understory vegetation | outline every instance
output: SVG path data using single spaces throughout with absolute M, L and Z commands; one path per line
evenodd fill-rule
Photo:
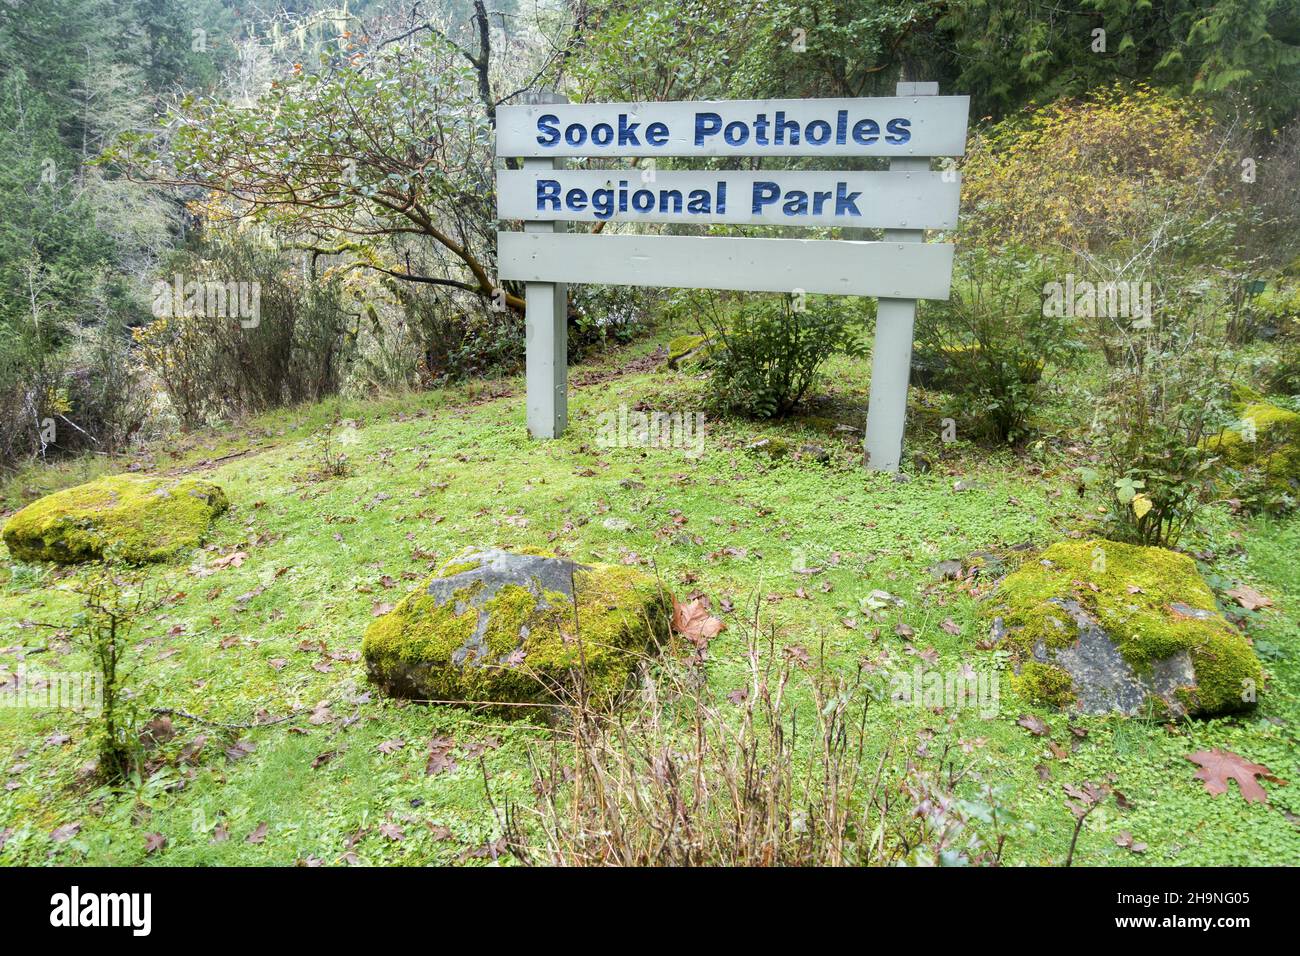
M 34 0 L 0 8 L 0 865 L 1284 865 L 1300 850 L 1300 97 L 1300 18 L 1284 0 L 1100 1 L 1070 12 L 1015 1 L 728 4 L 716 0 L 307 3 Z M 891 96 L 901 78 L 972 95 L 967 154 L 933 169 L 962 181 L 959 225 L 926 238 L 955 245 L 951 297 L 918 305 L 901 470 L 863 469 L 877 301 L 842 297 L 577 286 L 568 288 L 569 426 L 559 439 L 532 441 L 525 421 L 525 284 L 498 277 L 495 188 L 497 108 L 557 93 L 578 102 Z M 1134 688 L 1200 672 L 1178 707 L 1087 708 L 1057 653 L 1113 623 Z M 575 576 L 607 582 L 584 597 L 514 584 L 435 601 L 431 583 L 495 552 L 577 561 Z M 881 230 L 781 229 L 803 238 L 880 241 Z M 726 157 L 628 168 L 760 169 Z M 476 639 L 496 670 L 466 673 L 456 655 Z M 572 228 L 623 234 L 638 228 L 616 219 Z M 763 236 L 762 227 L 714 225 L 708 235 Z

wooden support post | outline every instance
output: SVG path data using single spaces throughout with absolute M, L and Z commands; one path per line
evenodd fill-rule
M 917 304 L 916 299 L 898 299 L 881 297 L 879 301 L 873 352 L 868 414 L 864 444 L 866 468 L 878 471 L 897 472 L 902 451 L 914 326 Z M 930 167 L 929 157 L 905 157 L 890 160 L 890 171 L 926 172 Z M 897 96 L 925 96 L 938 94 L 938 83 L 899 82 L 896 92 Z M 891 229 L 884 232 L 885 242 L 923 242 L 924 229 Z
M 527 424 L 531 437 L 538 439 L 558 438 L 567 427 L 567 287 L 564 283 L 542 282 L 527 282 L 525 287 Z M 524 222 L 524 232 L 567 232 L 566 222 Z M 562 168 L 563 159 L 523 159 L 524 170 Z M 528 98 L 537 102 L 568 103 L 568 98 L 550 93 Z

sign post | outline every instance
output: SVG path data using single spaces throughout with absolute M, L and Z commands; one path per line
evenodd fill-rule
M 497 233 L 500 277 L 526 283 L 528 426 L 534 438 L 557 438 L 567 425 L 565 282 L 878 296 L 880 298 L 865 446 L 867 467 L 894 472 L 900 461 L 916 299 L 949 297 L 953 254 L 952 244 L 923 242 L 925 229 L 955 227 L 961 186 L 958 177 L 929 171 L 930 158 L 964 153 L 969 98 L 937 95 L 937 84 L 899 84 L 898 96 L 881 98 L 622 104 L 571 104 L 560 102 L 500 107 L 497 116 L 497 156 L 523 158 L 523 169 L 498 170 L 498 219 L 523 221 L 524 231 Z M 562 158 L 816 156 L 889 158 L 890 171 L 814 171 L 769 169 L 754 171 L 662 170 L 647 184 L 636 169 L 566 169 Z M 884 241 L 570 233 L 561 224 L 571 222 L 734 224 L 884 230 Z
M 878 302 L 876 330 L 873 351 L 868 413 L 864 442 L 864 464 L 871 470 L 897 472 L 901 457 L 917 300 L 881 297 Z M 890 171 L 929 172 L 929 157 L 899 157 L 890 160 Z M 896 92 L 900 96 L 938 95 L 938 83 L 899 82 Z M 885 241 L 924 242 L 924 231 L 911 229 L 885 230 Z
M 525 290 L 527 423 L 533 438 L 558 438 L 567 426 L 567 288 L 562 282 L 526 282 Z M 566 231 L 567 224 L 559 221 L 530 221 L 523 224 L 526 233 L 554 234 Z M 554 171 L 564 167 L 563 159 L 527 158 L 523 162 L 524 171 Z M 567 99 L 556 94 L 538 94 L 532 98 L 542 104 L 566 103 Z

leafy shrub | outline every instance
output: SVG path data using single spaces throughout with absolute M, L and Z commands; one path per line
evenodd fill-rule
M 860 298 L 843 303 L 825 296 L 798 300 L 789 296 L 740 299 L 724 310 L 716 297 L 693 297 L 701 330 L 719 344 L 710 363 L 710 386 L 713 403 L 722 411 L 762 418 L 780 417 L 793 411 L 814 387 L 820 366 L 833 355 L 863 356 L 869 352 L 864 336 L 867 314 Z
M 1143 362 L 1113 370 L 1109 390 L 1102 401 L 1097 418 L 1102 454 L 1101 481 L 1108 506 L 1106 537 L 1137 544 L 1170 547 L 1177 543 L 1214 487 L 1219 459 L 1212 445 L 1231 416 L 1229 382 L 1234 378 L 1220 347 L 1195 327 L 1170 335 L 1150 334 Z
M 139 659 L 132 655 L 134 632 L 141 621 L 161 607 L 168 590 L 155 583 L 148 582 L 142 573 L 106 565 L 92 572 L 88 578 L 73 587 L 82 601 L 69 632 L 69 640 L 89 657 L 102 695 L 94 726 L 99 774 L 110 783 L 122 783 L 141 769 L 143 753 L 140 703 L 131 682 Z
M 624 344 L 631 341 L 641 329 L 647 315 L 662 295 L 658 289 L 624 286 L 570 285 L 571 311 L 568 336 L 569 361 L 577 361 L 594 350 L 614 344 Z
M 964 164 L 963 231 L 985 243 L 1055 244 L 1068 249 L 1093 252 L 1122 245 L 1141 249 L 1153 236 L 1170 243 L 1187 230 L 1170 230 L 1164 226 L 1171 216 L 1194 228 L 1212 221 L 1233 192 L 1211 188 L 1215 175 L 1228 175 L 1239 154 L 1220 151 L 1221 133 L 1205 111 L 1189 102 L 1142 87 L 1129 91 L 1117 86 L 1081 100 L 1063 99 L 1026 114 L 1010 117 L 975 139 Z M 1203 231 L 1197 241 L 1203 244 L 1208 240 Z
M 256 319 L 205 313 L 188 314 L 181 303 L 173 303 L 159 318 L 134 333 L 142 361 L 163 382 L 183 423 L 191 427 L 216 417 L 260 411 L 286 404 L 314 401 L 338 391 L 354 340 L 338 282 L 311 282 L 280 252 L 242 237 L 204 241 L 196 250 L 179 253 L 167 271 L 187 282 L 257 283 L 260 290 Z
M 1043 286 L 1053 277 L 1046 260 L 1016 252 L 997 254 L 977 249 L 961 257 L 956 264 L 951 298 L 946 302 L 925 302 L 920 310 L 916 336 L 917 363 L 930 369 L 935 383 L 955 395 L 957 421 L 966 422 L 975 435 L 1000 441 L 1015 441 L 1025 436 L 1029 417 L 1042 399 L 1049 369 L 1072 364 L 1082 350 L 1069 318 L 1048 316 L 1042 306 Z

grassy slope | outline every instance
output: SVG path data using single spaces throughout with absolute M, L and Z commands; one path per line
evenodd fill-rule
M 951 585 L 933 586 L 926 568 L 938 560 L 1024 540 L 1045 544 L 1087 524 L 1062 450 L 1042 449 L 1041 462 L 932 442 L 934 409 L 918 407 L 911 442 L 926 448 L 936 467 L 904 484 L 859 470 L 851 444 L 818 437 L 838 455 L 833 463 L 772 462 L 743 448 L 761 434 L 813 439 L 807 428 L 711 422 L 706 455 L 695 461 L 672 449 L 597 448 L 597 416 L 622 404 L 691 411 L 699 407 L 699 382 L 667 371 L 607 377 L 596 367 L 576 370 L 570 432 L 556 443 L 526 440 L 520 382 L 343 406 L 351 476 L 311 481 L 309 434 L 333 413 L 335 405 L 275 414 L 243 430 L 202 437 L 147 465 L 164 471 L 256 445 L 254 453 L 199 470 L 222 484 L 234 505 L 195 566 L 240 549 L 249 559 L 201 578 L 182 565 L 169 570 L 177 600 L 139 629 L 141 700 L 233 724 L 304 711 L 286 723 L 229 733 L 177 718 L 178 736 L 162 748 L 170 758 L 200 733 L 209 739 L 193 770 L 166 769 L 127 795 L 113 795 L 78 778 L 89 755 L 81 722 L 68 712 L 0 711 L 0 779 L 17 785 L 0 792 L 0 831 L 12 827 L 0 863 L 289 863 L 310 858 L 385 863 L 449 862 L 469 858 L 500 831 L 483 791 L 487 775 L 495 802 L 528 798 L 527 752 L 546 732 L 525 722 L 487 720 L 454 708 L 401 706 L 370 692 L 355 654 L 376 602 L 393 602 L 432 562 L 466 544 L 549 546 L 588 560 L 650 559 L 678 594 L 731 595 L 739 610 L 710 649 L 709 678 L 719 696 L 742 681 L 743 609 L 756 599 L 780 643 L 822 647 L 836 667 L 851 668 L 884 645 L 909 665 L 896 623 L 910 624 L 915 648 L 937 650 L 941 669 L 992 668 L 991 655 L 973 649 L 985 630 L 975 598 Z M 1283 656 L 1267 664 L 1276 677 L 1255 717 L 1168 728 L 1133 720 L 1067 717 L 1044 712 L 1051 738 L 1033 737 L 1015 723 L 1029 709 L 1005 688 L 996 719 L 961 710 L 952 730 L 971 745 L 971 761 L 1031 825 L 1012 837 L 1007 854 L 1012 862 L 1051 863 L 1063 860 L 1072 825 L 1059 786 L 1112 774 L 1133 807 L 1121 813 L 1112 803 L 1092 815 L 1075 858 L 1089 864 L 1295 863 L 1300 857 L 1300 833 L 1284 812 L 1300 814 L 1300 793 L 1271 784 L 1269 807 L 1206 794 L 1184 754 L 1218 745 L 1268 765 L 1283 779 L 1300 780 L 1296 727 L 1300 714 L 1300 520 L 1239 526 L 1214 514 L 1208 540 L 1225 574 L 1250 581 L 1276 598 L 1277 609 L 1260 614 L 1259 631 Z M 18 567 L 0 574 L 0 664 L 16 667 L 21 649 L 50 648 L 30 657 L 32 667 L 76 669 L 84 666 L 54 632 L 22 622 L 66 623 L 76 606 L 59 572 Z M 924 709 L 883 704 L 867 713 L 872 741 L 902 740 L 906 756 L 923 728 L 941 728 L 944 718 Z M 838 361 L 832 367 L 830 414 L 857 421 L 866 391 L 866 366 Z M 456 738 L 458 769 L 425 777 L 426 744 L 434 734 Z M 885 589 L 907 602 L 874 627 L 859 614 L 858 598 Z M 1069 747 L 1071 723 L 1088 734 L 1064 760 L 1051 757 L 1049 738 Z M 811 580 L 790 570 L 799 551 L 810 566 L 839 561 Z M 1150 847 L 1138 857 L 1113 842 L 1122 828 Z M 54 844 L 49 832 L 73 821 L 83 825 L 73 840 Z M 65 469 L 44 472 L 43 489 L 78 478 Z M 222 752 L 241 738 L 256 747 L 236 761 Z M 165 835 L 164 850 L 146 856 L 145 832 Z M 330 720 L 313 725 L 305 713 L 327 701 Z M 377 828 L 386 820 L 402 826 L 403 840 L 388 839 Z M 268 824 L 263 843 L 245 841 L 260 823 Z M 470 744 L 501 741 L 477 759 Z M 387 755 L 377 748 L 394 739 L 407 745 Z M 632 523 L 629 531 L 606 527 L 609 517 Z M 72 737 L 65 745 L 44 742 L 56 731 Z M 231 838 L 212 842 L 219 823 Z M 975 487 L 955 493 L 958 477 Z

